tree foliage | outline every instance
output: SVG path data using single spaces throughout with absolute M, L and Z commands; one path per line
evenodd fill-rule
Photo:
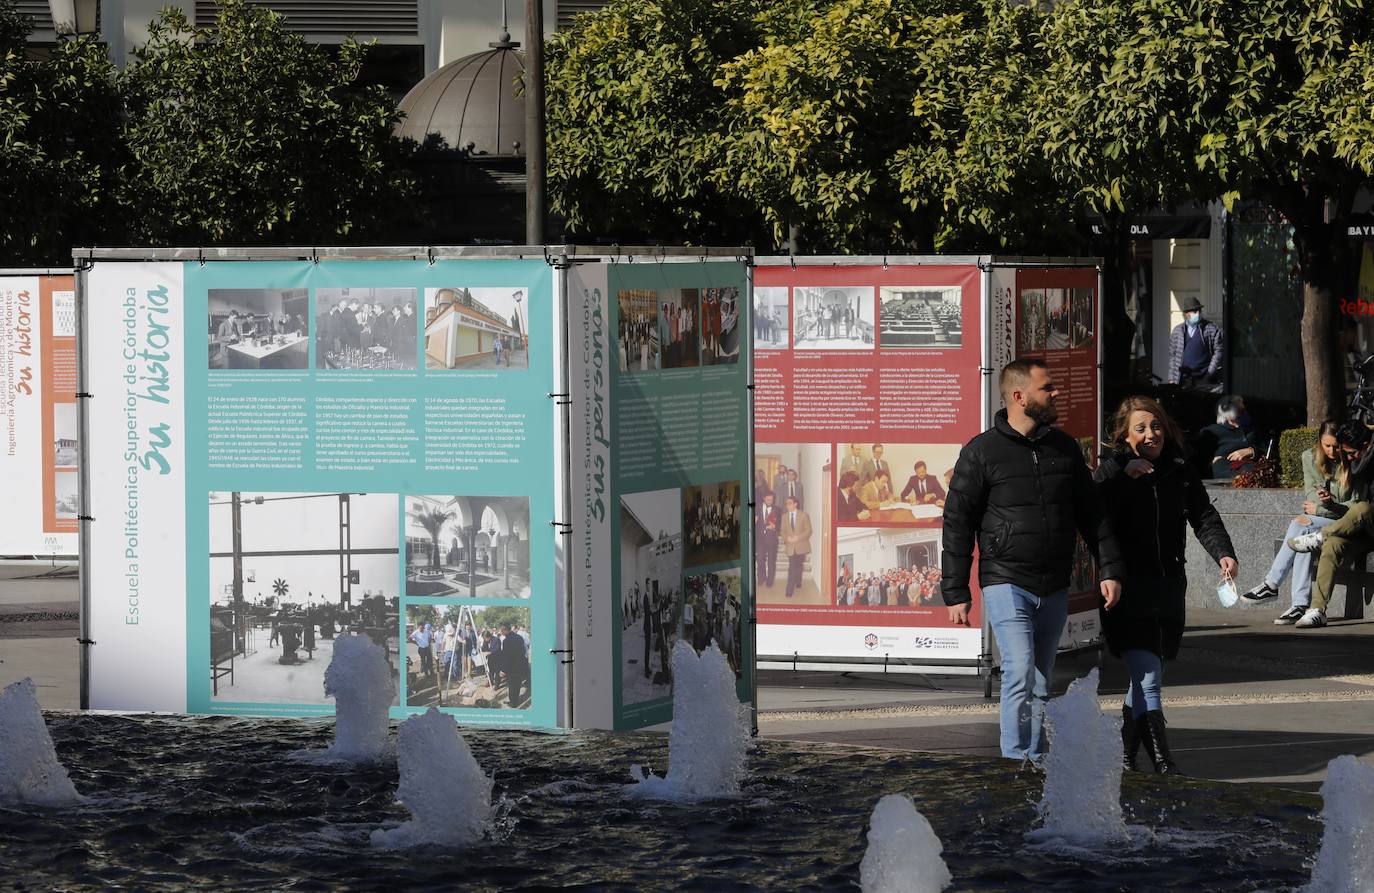
M 383 224 L 404 202 L 408 183 L 397 172 L 398 145 L 391 133 L 398 114 L 384 88 L 357 85 L 366 47 L 348 41 L 334 54 L 284 29 L 281 17 L 264 7 L 228 0 L 213 28 L 196 28 L 178 8 L 167 7 L 151 25 L 148 42 L 133 53 L 134 62 L 120 74 L 119 85 L 129 113 L 124 133 L 130 157 L 124 176 L 124 204 L 138 212 L 133 222 L 135 240 L 150 244 L 252 244 L 358 240 Z

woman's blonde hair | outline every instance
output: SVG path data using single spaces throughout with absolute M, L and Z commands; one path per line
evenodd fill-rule
M 1138 395 L 1128 397 L 1122 402 L 1112 417 L 1109 434 L 1109 441 L 1119 447 L 1125 446 L 1131 413 L 1138 411 L 1147 412 L 1155 416 L 1161 423 L 1167 440 L 1180 450 L 1184 447 L 1182 436 L 1176 424 L 1160 404 L 1153 398 Z
M 1322 438 L 1326 436 L 1336 437 L 1339 443 L 1340 424 L 1333 420 L 1324 420 L 1319 427 L 1317 437 L 1311 449 L 1315 467 L 1321 477 L 1327 479 L 1338 480 L 1343 490 L 1349 488 L 1349 466 L 1342 453 L 1338 448 L 1336 460 L 1328 459 L 1321 445 Z

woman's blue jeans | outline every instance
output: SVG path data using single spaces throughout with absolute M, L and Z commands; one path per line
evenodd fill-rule
M 1126 706 L 1132 708 L 1133 715 L 1138 717 L 1149 711 L 1162 710 L 1161 694 L 1163 669 L 1161 657 L 1150 651 L 1141 649 L 1129 649 L 1122 652 L 1122 657 L 1127 666 L 1130 679 L 1124 702 Z
M 1289 524 L 1282 543 L 1266 576 L 1266 581 L 1276 590 L 1280 587 L 1285 577 L 1292 571 L 1292 606 L 1297 607 L 1309 607 L 1311 600 L 1311 589 L 1315 571 L 1315 564 L 1320 552 L 1296 553 L 1286 544 L 1289 539 L 1330 525 L 1336 520 L 1308 515 L 1309 524 L 1303 525 L 1294 520 Z
M 1044 756 L 1043 713 L 1059 642 L 1067 617 L 1067 592 L 1062 590 L 1042 598 L 1013 584 L 997 584 L 983 588 L 983 604 L 1001 656 L 1000 744 L 1002 755 L 1007 758 L 1037 760 Z

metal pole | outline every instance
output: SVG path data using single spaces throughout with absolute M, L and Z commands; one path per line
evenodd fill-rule
M 75 274 L 75 296 L 77 315 L 77 385 L 79 410 L 78 415 L 78 581 L 80 597 L 79 620 L 79 706 L 81 710 L 90 710 L 91 616 L 91 528 L 93 511 L 89 481 L 90 444 L 89 404 L 91 399 L 88 378 L 88 315 L 87 270 L 78 270 Z
M 526 58 L 524 80 L 526 127 L 526 243 L 530 245 L 545 244 L 545 97 L 543 43 L 543 0 L 526 0 L 525 38 Z

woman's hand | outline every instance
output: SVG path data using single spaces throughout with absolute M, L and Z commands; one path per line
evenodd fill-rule
M 1316 492 L 1319 501 L 1323 503 L 1334 502 L 1331 492 L 1323 488 L 1319 488 Z M 1305 510 L 1309 515 L 1313 512 L 1309 510 Z
M 1246 447 L 1232 452 L 1227 457 L 1228 461 L 1240 461 L 1252 458 L 1257 454 L 1253 447 Z
M 1233 557 L 1228 556 L 1222 558 L 1219 563 L 1222 575 L 1224 579 L 1235 580 L 1238 572 L 1238 561 Z
M 1139 478 L 1153 472 L 1154 468 L 1153 464 L 1147 460 L 1142 458 L 1136 458 L 1127 463 L 1124 469 L 1125 473 L 1132 478 Z
M 1305 500 L 1302 506 L 1302 510 L 1305 515 L 1311 515 L 1316 513 L 1317 509 L 1317 504 L 1310 500 Z

